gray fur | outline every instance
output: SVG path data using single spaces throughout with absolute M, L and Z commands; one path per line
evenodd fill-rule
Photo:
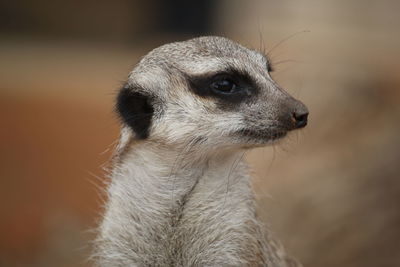
M 261 54 L 222 37 L 203 37 L 165 45 L 152 51 L 141 60 L 129 76 L 128 83 L 133 88 L 151 96 L 154 114 L 149 137 L 140 141 L 126 124 L 122 128 L 120 141 L 116 153 L 108 191 L 109 195 L 97 242 L 96 261 L 99 266 L 297 266 L 294 261 L 290 260 L 257 218 L 255 202 L 246 165 L 242 159 L 246 149 L 271 143 L 294 128 L 291 121 L 293 109 L 307 109 L 275 84 L 266 69 L 267 59 Z M 249 74 L 256 83 L 260 91 L 257 99 L 248 103 L 241 103 L 229 110 L 221 110 L 213 99 L 199 97 L 189 90 L 188 76 L 216 72 L 229 67 Z M 246 129 L 254 129 L 260 136 L 250 136 L 237 134 Z M 274 133 L 282 133 L 278 138 Z

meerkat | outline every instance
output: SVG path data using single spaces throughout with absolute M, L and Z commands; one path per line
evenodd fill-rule
M 105 213 L 100 226 L 96 252 L 98 266 L 269 266 L 298 266 L 296 262 L 290 259 L 271 237 L 269 232 L 257 218 L 254 194 L 251 187 L 248 168 L 243 159 L 243 153 L 249 149 L 270 144 L 284 137 L 289 131 L 306 126 L 308 113 L 306 106 L 285 92 L 270 76 L 271 64 L 266 56 L 223 37 L 200 37 L 186 41 L 167 44 L 153 50 L 142 58 L 130 74 L 127 81 L 118 94 L 116 108 L 122 122 L 121 136 L 113 161 Z

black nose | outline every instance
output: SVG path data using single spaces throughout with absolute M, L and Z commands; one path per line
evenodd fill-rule
M 296 111 L 293 113 L 293 117 L 294 123 L 296 128 L 302 128 L 306 126 L 307 125 L 308 117 L 308 111 Z

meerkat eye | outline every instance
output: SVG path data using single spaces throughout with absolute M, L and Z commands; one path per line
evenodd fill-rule
M 211 83 L 211 86 L 212 90 L 218 93 L 229 94 L 229 93 L 233 93 L 237 91 L 237 85 L 233 82 L 231 80 L 225 79 L 220 79 L 222 80 L 218 80 Z

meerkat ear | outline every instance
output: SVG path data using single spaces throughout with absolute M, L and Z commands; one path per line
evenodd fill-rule
M 120 91 L 117 98 L 116 109 L 123 122 L 129 126 L 133 131 L 138 139 L 145 139 L 149 136 L 149 132 L 154 112 L 154 108 L 151 102 L 151 97 L 142 92 L 144 91 L 139 89 L 131 86 L 125 85 Z

